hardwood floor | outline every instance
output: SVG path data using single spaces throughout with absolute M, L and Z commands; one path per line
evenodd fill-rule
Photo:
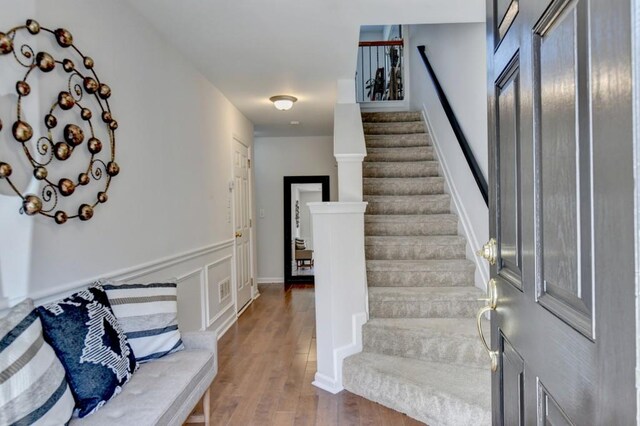
M 219 340 L 219 372 L 211 388 L 212 425 L 345 425 L 414 426 L 423 424 L 404 415 L 345 391 L 334 395 L 319 389 L 311 385 L 316 369 L 314 293 L 312 287 L 295 286 L 285 294 L 281 285 L 264 285 L 260 287 L 261 296 L 242 314 L 237 323 Z

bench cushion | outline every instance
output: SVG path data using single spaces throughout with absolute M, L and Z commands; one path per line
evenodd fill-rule
M 75 418 L 70 422 L 70 426 L 110 426 L 124 424 L 140 426 L 163 425 L 181 425 L 191 412 L 205 391 L 210 385 L 216 373 L 215 353 L 206 350 L 194 349 L 187 349 L 141 365 L 122 392 L 93 415 L 81 419 Z

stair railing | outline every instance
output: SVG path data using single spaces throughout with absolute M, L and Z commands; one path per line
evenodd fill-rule
M 470 147 L 468 142 L 460 125 L 444 91 L 425 53 L 425 45 L 417 46 L 420 55 L 431 78 L 439 99 L 465 158 L 485 202 L 488 206 L 488 187 L 487 182 Z

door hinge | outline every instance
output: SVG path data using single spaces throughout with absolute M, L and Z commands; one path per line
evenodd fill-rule
M 248 159 L 248 168 L 251 168 L 251 159 Z
M 249 227 L 252 227 L 252 220 L 250 217 L 249 222 Z
M 252 288 L 254 286 L 254 282 L 253 278 L 250 278 L 251 286 Z

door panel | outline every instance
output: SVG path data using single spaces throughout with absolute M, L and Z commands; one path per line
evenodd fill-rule
M 499 190 L 497 215 L 499 219 L 497 232 L 499 244 L 498 251 L 498 273 L 519 289 L 522 289 L 521 279 L 522 249 L 520 202 L 520 146 L 519 99 L 520 95 L 519 72 L 519 55 L 516 54 L 507 66 L 498 80 L 496 91 L 497 112 L 496 117 L 498 131 L 496 136 L 497 150 L 496 154 L 497 172 Z
M 501 333 L 500 338 L 502 355 L 500 369 L 501 380 L 503 384 L 504 404 L 503 402 L 504 414 L 504 424 L 508 425 L 519 426 L 524 425 L 524 361 L 504 337 Z
M 492 380 L 493 420 L 494 425 L 591 425 L 636 424 L 635 382 L 634 230 L 632 139 L 630 1 L 600 2 L 593 0 L 533 0 L 517 2 L 517 13 L 509 12 L 514 2 L 487 0 L 487 36 L 489 112 L 490 235 L 498 240 L 498 258 L 491 270 L 498 292 L 497 309 L 491 314 L 492 346 L 498 351 L 499 367 Z M 509 13 L 513 17 L 508 29 L 503 28 Z
M 250 236 L 251 232 L 250 213 L 251 208 L 250 203 L 249 168 L 249 151 L 247 147 L 239 141 L 234 140 L 233 164 L 234 170 L 234 187 L 233 191 L 234 209 L 235 254 L 236 264 L 236 297 L 238 313 L 252 300 L 252 287 L 250 259 Z
M 592 243 L 591 238 L 591 194 L 590 187 L 591 143 L 589 119 L 590 107 L 588 56 L 579 54 L 587 49 L 587 2 L 559 2 L 546 12 L 534 30 L 534 75 L 540 89 L 534 96 L 535 108 L 540 114 L 540 135 L 536 140 L 540 157 L 536 171 L 540 178 L 540 210 L 541 221 L 538 247 L 541 259 L 541 279 L 538 285 L 540 303 L 587 336 L 593 337 L 592 310 L 592 290 L 593 284 L 591 272 Z

